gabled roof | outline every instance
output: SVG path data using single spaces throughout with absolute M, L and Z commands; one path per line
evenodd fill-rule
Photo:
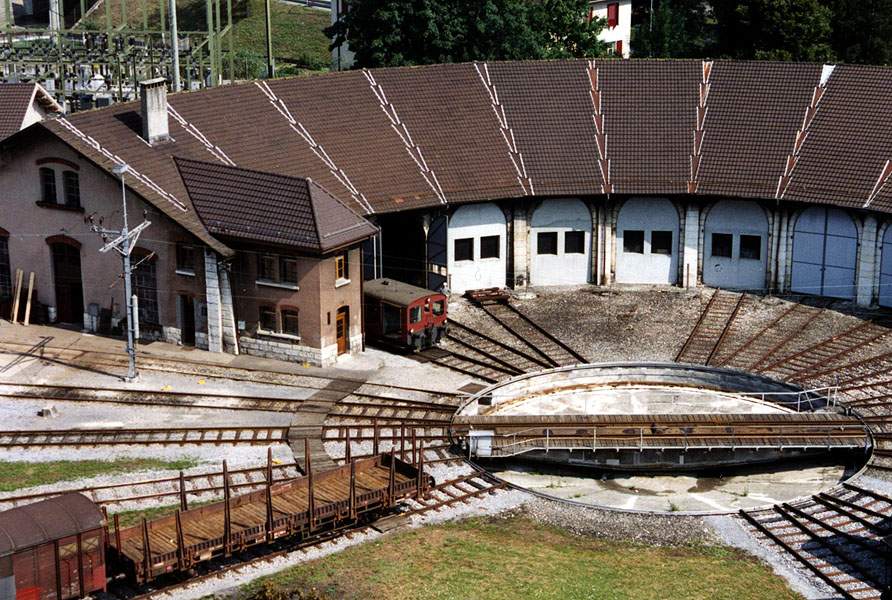
M 203 223 L 212 234 L 240 240 L 273 243 L 311 252 L 322 253 L 371 237 L 377 233 L 377 229 L 338 198 L 310 179 L 294 177 L 176 157 L 174 160 L 193 204 Z
M 25 121 L 28 110 L 35 103 L 43 109 L 45 113 L 61 113 L 63 109 L 41 85 L 34 83 L 0 83 L 0 140 L 5 138 L 21 130 L 27 125 Z

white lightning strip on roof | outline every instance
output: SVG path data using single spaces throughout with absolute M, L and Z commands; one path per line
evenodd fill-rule
M 321 145 L 317 143 L 301 122 L 294 119 L 284 102 L 276 96 L 269 86 L 266 81 L 254 82 L 276 109 L 289 123 L 290 128 L 309 145 L 311 150 L 328 168 L 330 172 L 348 191 L 352 199 L 368 214 L 373 214 L 374 210 L 367 199 L 352 183 L 344 171 L 338 167 Z
M 608 139 L 605 126 L 606 117 L 602 113 L 601 93 L 599 87 L 599 72 L 594 60 L 588 60 L 588 77 L 590 88 L 590 95 L 592 102 L 592 119 L 596 132 L 595 139 L 598 151 L 598 165 L 602 178 L 602 193 L 607 194 L 612 193 L 612 185 L 610 181 L 610 161 L 607 156 L 607 143 Z
M 167 108 L 168 113 L 189 133 L 205 146 L 210 153 L 223 163 L 230 166 L 236 166 L 236 163 L 231 160 L 219 147 L 211 143 L 193 124 L 188 122 L 168 103 Z
M 483 72 L 480 68 L 480 65 L 475 63 L 475 68 L 480 79 L 488 93 L 493 111 L 499 124 L 501 134 L 508 148 L 509 158 L 516 172 L 517 180 L 526 195 L 534 195 L 533 181 L 527 174 L 521 153 L 518 149 L 512 128 L 509 126 L 504 107 L 500 103 L 496 87 L 492 82 L 488 69 L 488 63 L 483 63 Z
M 66 117 L 61 117 L 57 120 L 73 134 L 107 158 L 117 164 L 125 164 L 127 161 L 103 147 L 99 142 L 92 137 L 88 136 L 75 126 Z M 182 211 L 186 212 L 187 208 L 185 204 L 173 195 L 162 188 L 149 178 L 143 175 L 130 164 L 127 173 L 154 191 Z
M 422 176 L 442 204 L 446 204 L 447 200 L 434 171 L 427 164 L 421 150 L 414 142 L 406 126 L 401 120 L 393 104 L 388 101 L 383 89 L 369 71 L 363 71 L 371 89 L 379 103 L 383 112 L 391 122 L 391 126 L 405 145 L 407 152 L 419 168 Z

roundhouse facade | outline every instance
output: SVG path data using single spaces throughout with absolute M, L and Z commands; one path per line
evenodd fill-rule
M 32 176 L 38 165 L 18 162 L 18 141 L 47 139 L 106 173 L 117 161 L 131 164 L 139 175 L 128 181 L 129 192 L 188 231 L 208 265 L 226 261 L 239 252 L 203 221 L 177 168 L 177 160 L 192 160 L 314 182 L 368 223 L 381 227 L 380 238 L 364 248 L 367 278 L 397 267 L 413 281 L 458 292 L 478 287 L 577 284 L 667 284 L 808 293 L 855 300 L 859 305 L 892 304 L 889 229 L 892 217 L 892 68 L 862 66 L 755 62 L 582 60 L 559 62 L 476 63 L 335 73 L 311 77 L 254 82 L 171 95 L 165 100 L 169 140 L 151 144 L 140 135 L 140 107 L 131 103 L 42 122 L 5 141 L 4 174 Z M 320 298 L 341 288 L 320 276 Z M 182 310 L 173 305 L 162 319 L 172 322 Z M 36 220 L 38 211 L 31 207 L 18 221 Z M 341 117 L 332 118 L 331 103 L 337 102 Z M 277 320 L 287 301 L 276 300 Z M 243 335 L 254 336 L 248 322 Z M 246 294 L 262 295 L 261 286 Z

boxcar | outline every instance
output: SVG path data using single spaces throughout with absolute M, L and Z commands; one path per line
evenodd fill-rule
M 378 279 L 364 283 L 364 293 L 365 326 L 368 339 L 417 351 L 437 344 L 447 333 L 447 302 L 446 295 L 390 279 Z
M 82 494 L 67 494 L 0 513 L 0 600 L 63 600 L 83 597 L 94 592 L 106 590 L 104 546 L 104 518 L 99 508 Z

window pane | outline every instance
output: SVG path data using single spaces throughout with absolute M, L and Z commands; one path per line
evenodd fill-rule
M 572 231 L 564 233 L 564 250 L 565 254 L 584 254 L 585 238 L 585 232 L 579 231 Z
M 481 238 L 481 259 L 490 258 L 500 258 L 500 236 L 486 236 Z
M 138 299 L 138 315 L 140 323 L 153 324 L 159 324 L 160 320 L 157 297 L 157 285 L 155 261 L 146 259 L 142 257 L 134 256 L 133 258 L 140 264 L 134 269 L 134 292 Z
M 539 232 L 537 235 L 537 254 L 542 255 L 557 255 L 557 232 Z
M 298 336 L 299 335 L 298 320 L 298 313 L 295 311 L 282 310 L 282 320 L 283 324 L 282 329 L 282 333 Z
M 261 255 L 259 258 L 258 270 L 260 279 L 263 280 L 276 281 L 275 268 L 275 257 L 267 255 Z
M 644 230 L 625 230 L 623 233 L 623 250 L 627 253 L 633 253 L 644 254 Z
M 761 236 L 747 235 L 741 235 L 740 240 L 740 259 L 750 259 L 761 260 Z
M 79 178 L 78 173 L 71 171 L 65 171 L 63 175 L 64 176 L 66 204 L 70 206 L 80 207 Z
M 298 281 L 297 264 L 297 260 L 283 257 L 280 264 L 281 279 L 283 283 L 297 285 Z
M 347 253 L 342 253 L 336 257 L 336 279 L 349 279 Z
M 651 254 L 672 254 L 672 240 L 673 236 L 671 231 L 651 231 Z
M 473 260 L 474 240 L 473 238 L 463 238 L 454 240 L 454 261 L 469 261 Z
M 262 329 L 270 331 L 276 331 L 276 314 L 275 310 L 269 307 L 260 307 L 260 325 Z
M 717 233 L 712 233 L 712 244 L 711 257 L 722 257 L 731 258 L 732 254 L 733 234 Z
M 443 316 L 445 309 L 445 304 L 443 300 L 438 300 L 433 303 L 433 316 Z
M 48 168 L 40 168 L 41 186 L 41 201 L 48 203 L 56 203 L 57 194 L 56 193 L 55 170 Z
M 409 317 L 410 323 L 417 323 L 421 321 L 422 311 L 421 306 L 414 306 L 409 309 Z
M 192 246 L 178 243 L 176 246 L 176 256 L 177 264 L 176 268 L 179 270 L 190 271 L 194 271 L 194 250 Z

